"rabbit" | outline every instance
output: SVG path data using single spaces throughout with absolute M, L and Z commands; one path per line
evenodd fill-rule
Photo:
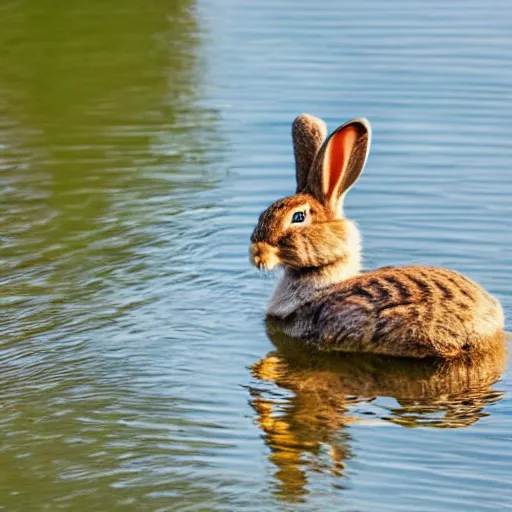
M 258 269 L 271 270 L 279 265 L 285 269 L 268 306 L 266 319 L 286 335 L 299 340 L 321 351 L 364 352 L 402 357 L 425 358 L 453 358 L 460 355 L 493 350 L 504 343 L 504 315 L 500 303 L 475 282 L 455 271 L 427 266 L 388 267 L 361 272 L 361 236 L 355 224 L 343 216 L 343 200 L 362 172 L 370 150 L 371 126 L 367 119 L 354 119 L 340 126 L 328 138 L 326 125 L 322 120 L 308 114 L 301 114 L 293 121 L 292 130 L 297 186 L 295 194 L 276 201 L 261 214 L 251 237 L 250 260 Z

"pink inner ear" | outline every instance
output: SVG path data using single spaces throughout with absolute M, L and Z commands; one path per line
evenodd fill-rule
M 328 144 L 326 157 L 324 161 L 324 167 L 323 171 L 326 178 L 327 190 L 323 189 L 330 201 L 336 201 L 341 191 L 340 187 L 343 181 L 345 172 L 353 149 L 357 141 L 358 131 L 354 126 L 349 126 L 333 135 Z

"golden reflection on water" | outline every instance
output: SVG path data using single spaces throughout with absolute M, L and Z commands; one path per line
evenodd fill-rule
M 267 331 L 276 349 L 252 366 L 252 375 L 258 380 L 250 389 L 250 401 L 270 452 L 269 459 L 276 467 L 276 494 L 288 501 L 301 501 L 301 496 L 307 494 L 308 476 L 315 472 L 329 472 L 338 477 L 344 477 L 344 462 L 352 456 L 349 425 L 383 426 L 393 424 L 409 427 L 463 428 L 490 414 L 485 407 L 502 399 L 504 392 L 492 389 L 492 385 L 499 379 L 505 369 L 507 361 L 506 345 L 484 356 L 453 361 L 400 359 L 381 356 L 354 354 L 320 354 L 302 347 L 276 330 L 269 323 Z M 376 414 L 375 408 L 354 414 L 353 409 L 376 402 L 380 397 L 395 399 L 393 406 L 381 407 L 382 414 Z

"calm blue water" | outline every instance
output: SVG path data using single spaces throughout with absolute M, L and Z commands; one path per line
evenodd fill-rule
M 346 214 L 357 222 L 363 234 L 365 267 L 421 262 L 460 270 L 486 287 L 502 301 L 507 317 L 512 315 L 511 257 L 512 131 L 511 4 L 504 0 L 447 5 L 441 2 L 294 2 L 290 0 L 230 1 L 210 0 L 116 4 L 97 0 L 50 7 L 24 0 L 0 6 L 0 209 L 2 308 L 0 352 L 1 378 L 0 510 L 204 510 L 271 511 L 276 510 L 411 511 L 492 511 L 512 508 L 512 376 L 507 361 L 493 360 L 466 369 L 409 366 L 385 360 L 350 358 L 335 362 L 301 356 L 296 360 L 274 347 L 265 330 L 263 313 L 276 279 L 251 269 L 247 257 L 249 236 L 261 210 L 278 197 L 294 192 L 290 122 L 303 111 L 325 118 L 331 129 L 355 115 L 369 118 L 374 128 L 373 149 L 363 176 L 346 200 Z

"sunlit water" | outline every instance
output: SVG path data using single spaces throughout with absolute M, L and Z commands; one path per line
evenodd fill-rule
M 290 350 L 287 342 L 266 331 L 262 314 L 275 281 L 248 267 L 247 240 L 260 211 L 273 200 L 294 190 L 289 122 L 302 110 L 324 117 L 332 127 L 354 116 L 368 116 L 374 127 L 374 147 L 364 175 L 346 201 L 346 212 L 363 231 L 366 267 L 417 262 L 453 267 L 479 281 L 500 299 L 509 318 L 512 312 L 511 262 L 512 148 L 510 1 L 466 2 L 460 8 L 441 2 L 294 2 L 290 0 L 105 2 L 97 0 L 60 3 L 20 0 L 0 5 L 0 222 L 1 250 L 0 511 L 52 510 L 225 510 L 466 511 L 503 510 L 512 504 L 512 377 L 502 356 L 452 366 L 419 364 L 365 357 L 323 358 Z

